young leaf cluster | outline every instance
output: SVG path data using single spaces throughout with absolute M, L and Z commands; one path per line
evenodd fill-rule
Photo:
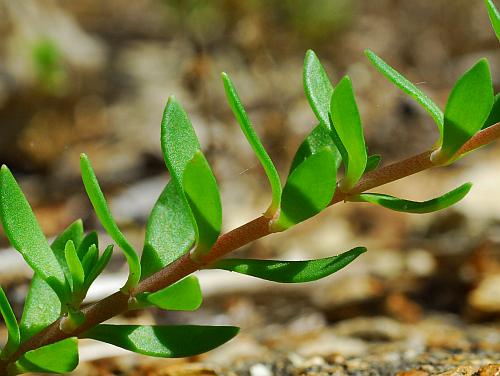
M 140 354 L 161 357 L 186 357 L 208 351 L 228 341 L 237 334 L 238 328 L 231 326 L 179 325 L 158 326 L 102 324 L 106 316 L 87 323 L 92 306 L 84 310 L 82 304 L 91 285 L 103 271 L 111 259 L 114 246 L 108 245 L 101 254 L 97 232 L 85 233 L 82 220 L 75 221 L 49 245 L 27 200 L 9 169 L 3 165 L 0 170 L 0 220 L 8 240 L 34 271 L 21 319 L 17 319 L 4 292 L 0 286 L 0 312 L 6 325 L 8 337 L 0 353 L 0 374 L 18 374 L 28 372 L 64 373 L 73 370 L 78 363 L 78 338 L 88 338 L 112 344 Z M 367 250 L 363 247 L 357 247 L 341 254 L 320 259 L 299 261 L 218 258 L 238 246 L 217 254 L 222 224 L 222 209 L 218 184 L 188 116 L 179 101 L 172 96 L 168 99 L 161 124 L 161 147 L 170 178 L 152 209 L 148 219 L 142 253 L 138 252 L 120 230 L 110 210 L 88 157 L 81 154 L 81 175 L 86 192 L 102 226 L 122 251 L 129 266 L 128 279 L 119 293 L 126 301 L 126 310 L 144 309 L 153 306 L 165 310 L 197 310 L 203 301 L 199 281 L 192 271 L 207 268 L 230 271 L 280 283 L 304 283 L 324 278 L 340 270 Z M 267 227 L 260 235 L 283 231 L 318 214 L 339 197 L 346 201 L 372 203 L 391 210 L 412 213 L 427 213 L 447 208 L 464 198 L 472 186 L 467 183 L 439 197 L 419 202 L 377 193 L 366 193 L 359 189 L 360 181 L 378 172 L 381 156 L 368 154 L 352 81 L 348 75 L 333 83 L 316 54 L 308 50 L 304 60 L 303 81 L 305 94 L 317 121 L 297 149 L 283 185 L 277 170 L 254 129 L 234 84 L 227 73 L 221 75 L 230 109 L 266 174 L 271 188 L 271 201 L 263 216 Z M 500 93 L 494 94 L 488 61 L 481 59 L 456 81 L 443 111 L 423 92 L 373 52 L 366 50 L 368 59 L 389 81 L 419 103 L 432 116 L 440 135 L 428 157 L 436 165 L 450 164 L 463 154 L 462 148 L 482 129 L 498 126 L 500 119 Z M 500 36 L 500 18 L 492 0 L 484 0 L 496 35 Z M 55 326 L 58 336 L 38 338 Z M 248 233 L 247 240 L 235 244 L 244 244 L 259 237 Z M 185 270 L 177 265 L 190 265 Z M 174 275 L 164 275 L 170 269 Z M 158 286 L 148 290 L 143 286 Z M 171 278 L 163 284 L 162 278 Z

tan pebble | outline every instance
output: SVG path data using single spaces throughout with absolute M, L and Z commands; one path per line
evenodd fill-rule
M 426 376 L 430 374 L 426 371 L 414 369 L 412 370 L 405 371 L 399 372 L 395 375 L 397 376 Z
M 437 375 L 438 376 L 471 376 L 475 374 L 477 372 L 478 368 L 473 366 L 468 365 L 466 366 L 460 366 L 456 368 Z
M 481 368 L 478 373 L 478 376 L 500 376 L 500 364 L 491 364 Z
M 162 376 L 216 376 L 218 373 L 213 369 L 202 364 L 176 364 L 174 365 L 166 366 L 151 373 L 151 375 Z

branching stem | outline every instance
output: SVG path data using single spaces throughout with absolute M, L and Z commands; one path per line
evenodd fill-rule
M 157 291 L 174 283 L 244 245 L 270 234 L 270 219 L 265 217 L 261 216 L 221 236 L 217 241 L 210 252 L 203 257 L 200 263 L 194 262 L 188 253 L 143 281 L 131 292 L 131 296 L 147 291 L 152 292 Z M 79 336 L 90 328 L 128 310 L 128 303 L 130 296 L 119 291 L 83 309 L 85 323 L 70 333 L 60 330 L 61 318 L 21 345 L 17 352 L 12 355 L 8 360 L 0 362 L 0 376 L 7 364 L 13 362 L 26 352 L 58 341 L 70 337 Z M 337 190 L 330 205 L 346 200 L 350 196 L 403 178 L 436 166 L 430 161 L 431 150 L 400 161 L 380 168 L 365 174 L 358 184 L 348 193 L 343 193 Z M 458 151 L 457 155 L 463 155 L 471 151 L 488 144 L 500 138 L 500 122 L 481 131 L 472 138 Z

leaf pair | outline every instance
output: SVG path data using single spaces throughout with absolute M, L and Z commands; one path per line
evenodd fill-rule
M 305 58 L 303 75 L 304 89 L 311 107 L 320 123 L 311 132 L 300 146 L 294 158 L 283 192 L 280 216 L 275 222 L 272 227 L 274 231 L 281 231 L 309 218 L 320 212 L 329 204 L 335 192 L 337 171 L 343 160 L 345 167 L 345 174 L 340 186 L 343 191 L 348 191 L 355 185 L 366 170 L 367 164 L 367 156 L 361 122 L 350 79 L 346 76 L 334 88 L 324 68 L 313 51 L 308 51 Z M 378 166 L 378 161 L 372 159 L 372 168 Z
M 394 84 L 418 102 L 432 117 L 436 123 L 440 134 L 437 144 L 438 148 L 433 154 L 431 158 L 436 164 L 442 164 L 451 163 L 457 158 L 456 154 L 463 145 L 482 128 L 487 126 L 488 121 L 494 102 L 491 76 L 487 60 L 482 59 L 466 72 L 455 84 L 448 98 L 444 114 L 430 98 L 414 85 L 370 50 L 366 50 L 366 55 L 375 67 Z
M 208 163 L 200 149 L 200 145 L 190 121 L 185 111 L 180 104 L 174 97 L 170 97 L 165 108 L 161 128 L 161 141 L 164 158 L 171 176 L 171 181 L 167 186 L 157 202 L 149 218 L 145 244 L 145 253 L 142 259 L 153 260 L 156 265 L 162 267 L 171 262 L 190 249 L 194 240 L 195 244 L 193 257 L 200 257 L 208 252 L 219 236 L 222 220 L 222 211 L 219 191 L 217 183 Z M 162 240 L 160 233 L 172 232 Z M 180 218 L 179 226 L 176 223 L 178 214 Z M 157 270 L 150 268 L 149 273 Z M 176 233 L 177 226 L 181 233 Z
M 350 190 L 359 180 L 365 170 L 367 162 L 366 149 L 359 112 L 356 102 L 351 80 L 347 75 L 334 88 L 324 68 L 315 53 L 309 49 L 306 54 L 304 65 L 303 79 L 305 92 L 311 106 L 319 121 L 330 130 L 334 145 L 340 154 L 345 166 L 345 175 L 340 187 L 344 191 Z

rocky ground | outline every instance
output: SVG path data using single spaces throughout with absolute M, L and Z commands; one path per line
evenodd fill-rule
M 90 156 L 119 225 L 140 250 L 144 226 L 151 207 L 167 180 L 159 143 L 159 124 L 164 104 L 169 94 L 175 94 L 187 109 L 219 182 L 224 208 L 224 227 L 227 231 L 255 217 L 265 209 L 269 196 L 265 177 L 229 111 L 218 74 L 224 70 L 231 75 L 257 129 L 283 177 L 297 146 L 315 122 L 302 91 L 301 65 L 306 48 L 314 48 L 335 80 L 348 73 L 353 79 L 370 153 L 381 153 L 383 165 L 430 148 L 437 135 L 426 112 L 394 88 L 368 64 L 361 51 L 369 47 L 407 75 L 442 106 L 455 79 L 480 56 L 489 58 L 497 93 L 499 88 L 500 53 L 481 1 L 318 0 L 241 2 L 230 0 L 218 2 L 140 0 L 123 7 L 123 2 L 26 0 L 22 2 L 0 1 L 0 163 L 7 163 L 20 182 L 49 238 L 80 216 L 88 229 L 101 228 L 84 195 L 79 176 L 78 155 L 84 151 Z M 338 375 L 500 375 L 500 201 L 496 199 L 500 185 L 500 146 L 495 145 L 466 157 L 450 168 L 429 171 L 382 188 L 380 192 L 421 200 L 441 194 L 468 180 L 475 183 L 470 195 L 453 209 L 430 215 L 414 216 L 388 211 L 365 204 L 340 204 L 284 234 L 276 234 L 237 251 L 240 257 L 302 259 L 333 255 L 359 245 L 367 246 L 369 251 L 343 271 L 320 282 L 301 286 L 282 286 L 219 271 L 200 272 L 205 299 L 201 310 L 191 313 L 142 312 L 118 318 L 119 322 L 225 324 L 241 325 L 241 335 L 219 349 L 202 356 L 183 360 L 158 360 L 141 357 L 92 342 L 83 342 L 76 375 Z M 20 316 L 30 272 L 0 233 L 0 281 Z M 89 300 L 99 299 L 119 287 L 123 279 L 124 261 L 117 252 L 106 274 L 89 294 Z

